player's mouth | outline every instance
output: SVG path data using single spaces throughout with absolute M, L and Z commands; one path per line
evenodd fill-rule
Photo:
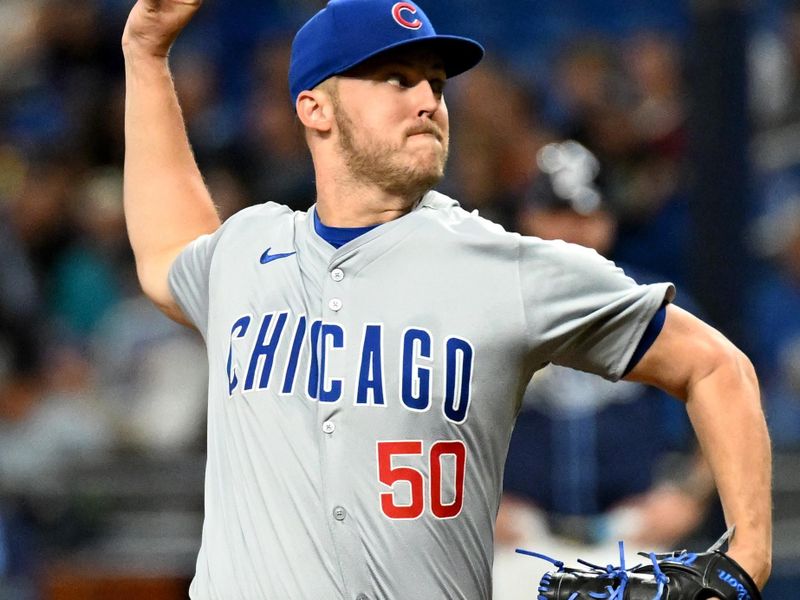
M 423 125 L 410 128 L 407 132 L 407 137 L 410 138 L 420 136 L 431 136 L 440 142 L 444 141 L 441 131 L 437 127 L 430 125 Z

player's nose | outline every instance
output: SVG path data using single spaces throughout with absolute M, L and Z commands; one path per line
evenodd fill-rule
M 436 90 L 430 81 L 423 79 L 414 87 L 414 96 L 417 107 L 417 116 L 422 117 L 426 115 L 430 117 L 441 107 L 442 99 L 442 94 Z

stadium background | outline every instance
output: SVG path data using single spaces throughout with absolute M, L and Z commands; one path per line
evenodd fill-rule
M 131 0 L 0 0 L 0 599 L 182 598 L 192 572 L 202 516 L 205 365 L 201 340 L 164 319 L 139 295 L 121 209 L 124 88 L 119 40 Z M 759 371 L 776 452 L 776 550 L 774 575 L 765 597 L 771 600 L 793 599 L 800 584 L 800 133 L 800 3 L 774 0 L 739 2 L 652 0 L 419 0 L 441 31 L 472 35 L 486 44 L 490 57 L 481 68 L 450 83 L 448 97 L 453 123 L 453 151 L 447 179 L 439 188 L 511 229 L 535 167 L 535 151 L 546 142 L 570 136 L 581 140 L 598 155 L 603 166 L 603 190 L 621 222 L 615 258 L 670 279 L 692 294 L 708 317 L 751 354 Z M 268 199 L 303 208 L 313 196 L 311 167 L 288 102 L 285 76 L 291 32 L 323 3 L 309 0 L 209 0 L 174 49 L 172 63 L 192 143 L 208 184 L 224 215 Z M 707 529 L 718 526 L 712 511 Z

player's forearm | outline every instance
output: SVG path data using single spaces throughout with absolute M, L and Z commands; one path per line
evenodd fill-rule
M 770 573 L 772 533 L 771 506 L 771 454 L 769 438 L 761 407 L 757 380 L 752 366 L 747 358 L 731 346 L 716 368 L 688 388 L 687 409 L 705 456 L 713 472 L 727 522 L 737 527 L 730 553 L 750 572 L 757 584 L 763 586 Z
M 166 270 L 181 248 L 200 235 L 214 231 L 219 225 L 219 218 L 192 154 L 166 58 L 139 54 L 134 49 L 125 48 L 126 86 L 125 138 L 126 142 L 124 188 L 126 221 L 142 284 L 149 295 L 158 301 L 166 293 Z

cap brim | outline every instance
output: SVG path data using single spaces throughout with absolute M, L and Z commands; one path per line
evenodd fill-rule
M 483 46 L 473 40 L 464 37 L 447 35 L 436 35 L 427 37 L 422 37 L 406 40 L 383 47 L 351 64 L 337 71 L 334 75 L 341 75 L 371 59 L 398 48 L 423 46 L 429 48 L 443 59 L 445 72 L 448 78 L 452 78 L 473 68 L 481 61 L 485 53 Z

